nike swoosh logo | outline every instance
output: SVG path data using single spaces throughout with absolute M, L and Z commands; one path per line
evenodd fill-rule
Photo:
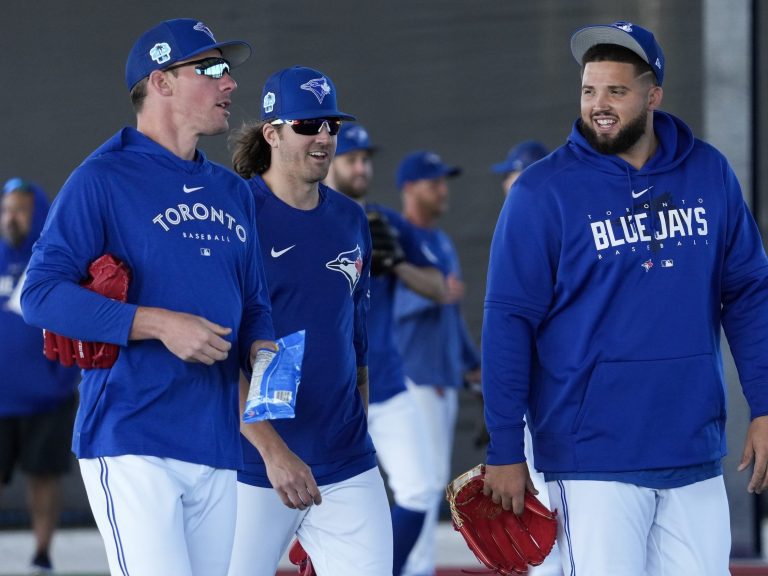
M 636 194 L 633 190 L 631 193 L 633 198 L 638 198 L 645 194 L 645 193 L 650 190 L 655 186 L 651 186 L 647 188 L 637 193 Z
M 189 187 L 188 188 L 186 184 L 184 185 L 183 186 L 183 191 L 186 193 L 190 193 L 204 188 L 203 186 L 197 187 Z
M 277 252 L 273 246 L 271 249 L 271 255 L 273 258 L 277 258 L 283 255 L 296 246 L 294 245 L 293 245 L 278 251 Z

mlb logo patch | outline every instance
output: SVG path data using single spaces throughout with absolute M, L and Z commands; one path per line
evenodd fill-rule
M 200 254 L 203 256 L 211 256 L 211 249 L 209 248 L 200 248 Z
M 674 266 L 674 263 L 672 259 L 665 259 L 661 261 L 661 264 L 662 268 L 670 268 Z

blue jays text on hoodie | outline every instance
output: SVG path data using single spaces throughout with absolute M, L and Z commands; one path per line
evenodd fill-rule
M 200 150 L 193 161 L 183 160 L 132 128 L 124 128 L 94 152 L 71 175 L 54 202 L 40 238 L 34 247 L 21 300 L 26 321 L 70 337 L 121 345 L 118 360 L 111 369 L 84 369 L 72 448 L 79 459 L 129 454 L 166 457 L 219 468 L 237 469 L 243 464 L 239 436 L 239 369 L 247 369 L 250 343 L 258 339 L 273 339 L 269 302 L 256 230 L 255 204 L 245 181 L 223 167 L 208 161 Z M 197 315 L 233 330 L 227 338 L 235 344 L 228 358 L 211 366 L 182 361 L 157 340 L 127 341 L 137 306 L 157 307 Z M 127 303 L 116 302 L 78 286 L 91 261 L 108 252 L 125 262 L 132 273 Z
M 394 307 L 396 341 L 403 358 L 405 375 L 416 384 L 458 388 L 464 385 L 464 373 L 480 366 L 480 359 L 466 327 L 459 304 L 441 304 L 415 293 L 398 281 Z M 418 242 L 423 252 L 434 266 L 441 270 L 445 276 L 451 275 L 461 278 L 461 272 L 457 253 L 448 235 L 438 228 L 414 227 Z
M 367 429 L 366 415 L 357 384 L 357 368 L 367 366 L 368 347 L 366 318 L 369 301 L 369 279 L 371 243 L 367 219 L 361 207 L 345 196 L 319 184 L 320 203 L 312 210 L 295 209 L 275 196 L 260 176 L 255 176 L 248 181 L 256 201 L 258 217 L 258 231 L 273 313 L 275 331 L 279 337 L 305 329 L 305 347 L 300 384 L 297 391 L 294 418 L 273 420 L 272 425 L 291 450 L 309 466 L 318 485 L 326 485 L 350 478 L 376 466 L 375 451 Z M 263 458 L 246 438 L 242 437 L 245 467 L 238 475 L 238 481 L 260 487 L 271 487 Z
M 720 348 L 720 327 L 722 323 L 735 358 L 743 390 L 754 418 L 768 413 L 768 263 L 757 227 L 744 202 L 738 182 L 726 159 L 713 147 L 697 139 L 679 119 L 662 112 L 654 112 L 654 129 L 660 145 L 640 171 L 616 156 L 596 153 L 574 126 L 567 144 L 524 171 L 504 203 L 492 242 L 483 327 L 483 383 L 487 424 L 491 438 L 487 458 L 489 465 L 523 462 L 523 415 L 528 409 L 536 467 L 546 473 L 626 472 L 691 467 L 719 460 L 725 453 L 726 398 Z
M 13 246 L 0 237 L 0 364 L 3 368 L 3 375 L 0 384 L 0 417 L 29 415 L 49 411 L 73 398 L 79 374 L 77 368 L 65 368 L 60 364 L 47 360 L 42 352 L 42 331 L 25 323 L 18 306 L 14 302 L 16 293 L 20 292 L 27 265 L 32 253 L 33 244 L 40 234 L 49 209 L 49 202 L 43 190 L 34 184 L 29 184 L 34 204 L 31 226 L 28 235 L 20 246 Z
M 368 315 L 370 404 L 380 403 L 406 390 L 402 358 L 395 342 L 394 320 L 393 315 L 395 293 L 398 282 L 395 274 L 384 274 L 371 277 L 370 309 Z M 422 249 L 416 228 L 395 211 L 377 204 L 366 204 L 365 208 L 367 212 L 377 212 L 383 214 L 391 227 L 395 230 L 407 262 L 415 266 L 424 267 L 434 266 Z

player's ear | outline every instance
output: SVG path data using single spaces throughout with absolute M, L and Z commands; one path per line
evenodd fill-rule
M 649 92 L 648 106 L 649 110 L 654 110 L 660 108 L 663 97 L 663 90 L 661 86 L 653 85 Z
M 267 122 L 262 127 L 262 133 L 265 140 L 270 147 L 275 148 L 279 147 L 279 132 L 277 127 Z
M 169 78 L 170 75 L 160 70 L 153 70 L 150 74 L 147 80 L 147 87 L 148 91 L 153 91 L 163 96 L 170 96 L 173 92 L 173 86 L 172 82 Z

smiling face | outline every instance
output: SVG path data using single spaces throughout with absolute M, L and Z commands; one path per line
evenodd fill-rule
M 323 125 L 318 133 L 310 136 L 295 133 L 289 125 L 276 126 L 266 125 L 264 135 L 272 149 L 271 165 L 270 170 L 275 170 L 305 183 L 316 183 L 325 179 L 334 156 L 336 145 L 336 136 L 330 135 L 327 125 Z
M 653 134 L 651 111 L 658 107 L 661 101 L 661 88 L 654 84 L 652 73 L 648 72 L 638 75 L 635 66 L 629 63 L 609 61 L 598 61 L 585 64 L 582 77 L 580 130 L 593 148 L 604 154 L 631 154 L 633 150 L 643 144 Z

